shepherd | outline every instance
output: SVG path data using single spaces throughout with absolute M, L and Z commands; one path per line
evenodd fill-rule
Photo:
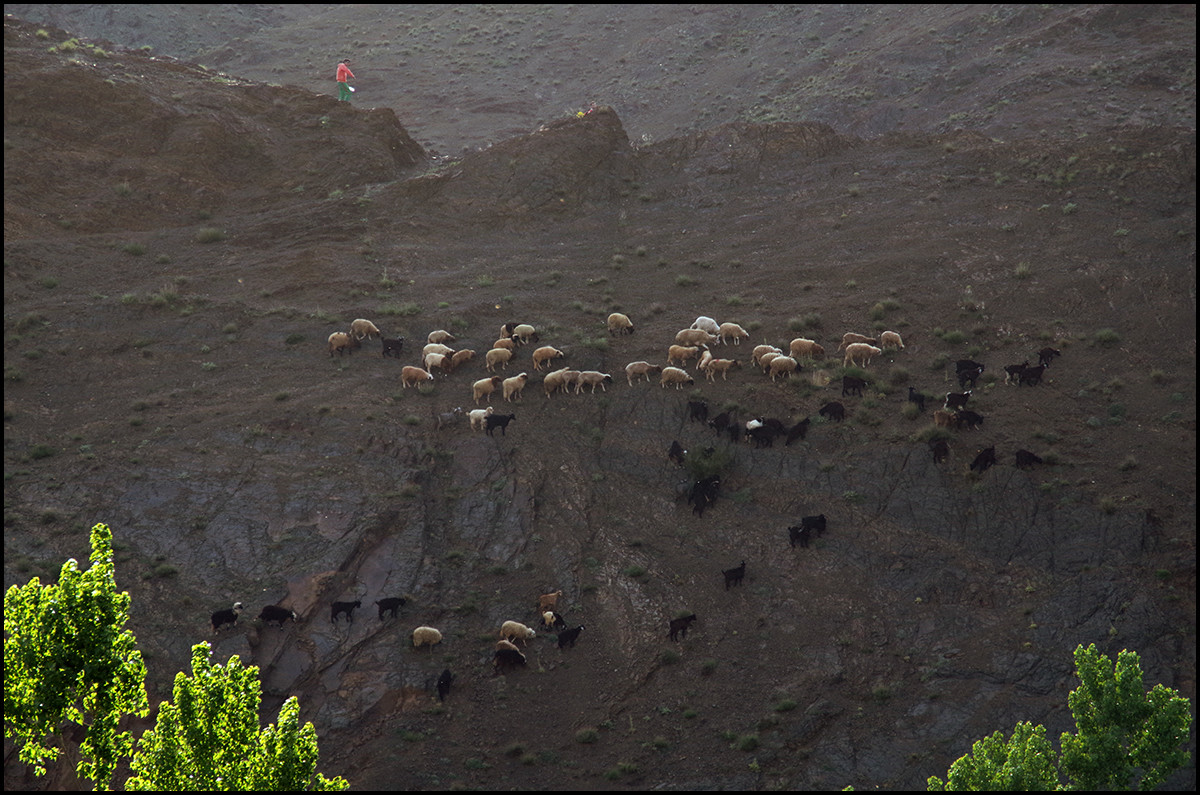
M 347 58 L 342 60 L 338 65 L 336 79 L 339 93 L 338 97 L 339 101 L 348 101 L 355 89 L 347 84 L 347 79 L 355 77 L 349 67 L 350 59 Z

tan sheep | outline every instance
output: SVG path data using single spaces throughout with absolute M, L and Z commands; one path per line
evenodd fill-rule
M 800 359 L 814 359 L 823 358 L 825 354 L 824 347 L 812 340 L 804 338 L 795 338 L 790 342 L 789 349 L 789 353 L 793 358 Z
M 351 325 L 351 334 L 357 339 L 361 340 L 367 338 L 381 337 L 382 335 L 379 329 L 369 320 L 360 318 L 354 320 Z
M 444 343 L 452 341 L 457 341 L 455 337 L 447 331 L 438 329 L 430 332 L 427 338 L 427 343 Z
M 722 344 L 728 344 L 731 340 L 734 345 L 740 345 L 741 341 L 749 339 L 749 335 L 738 323 L 726 322 L 719 325 L 719 339 Z
M 547 399 L 552 393 L 561 389 L 565 390 L 567 382 L 569 378 L 567 374 L 570 372 L 569 368 L 565 367 L 547 374 L 543 380 L 543 386 Z
M 715 381 L 715 375 L 719 372 L 723 380 L 727 380 L 727 374 L 730 369 L 740 368 L 740 362 L 730 359 L 717 358 L 711 360 L 704 369 L 708 380 Z
M 613 312 L 607 317 L 607 326 L 610 333 L 618 335 L 625 334 L 632 334 L 634 330 L 634 326 L 628 316 L 622 313 Z
M 764 354 L 770 353 L 781 354 L 782 350 L 775 346 L 764 344 L 755 347 L 752 352 L 752 361 L 755 366 L 762 367 L 761 359 Z
M 682 365 L 691 359 L 697 358 L 701 350 L 700 347 L 693 346 L 671 345 L 668 350 L 668 355 L 667 360 L 669 365 L 677 362 Z
M 504 400 L 510 402 L 516 399 L 520 399 L 524 388 L 528 380 L 528 374 L 522 371 L 519 375 L 503 380 L 503 394 Z
M 455 352 L 451 357 L 449 370 L 452 372 L 465 363 L 473 359 L 476 351 L 468 349 L 464 349 Z
M 536 636 L 536 632 L 528 626 L 516 621 L 508 620 L 503 623 L 500 632 L 500 638 L 506 640 L 521 640 L 523 645 L 526 640 L 531 639 Z
M 489 404 L 491 395 L 501 384 L 504 380 L 499 376 L 495 376 L 478 380 L 473 385 L 473 394 L 474 402 L 478 405 L 481 397 L 486 397 Z
M 677 389 L 682 389 L 683 385 L 693 385 L 694 381 L 685 370 L 676 367 L 668 366 L 661 369 L 660 386 L 665 389 L 668 384 L 674 384 Z
M 516 345 L 511 338 L 500 338 L 495 341 L 492 346 L 493 349 L 502 348 L 514 351 L 516 347 Z
M 773 360 L 784 355 L 780 352 L 771 351 L 763 354 L 759 357 L 759 364 L 765 374 L 770 372 L 770 365 Z
M 419 367 L 411 366 L 403 366 L 401 373 L 402 388 L 419 385 L 420 383 L 433 380 L 433 375 L 427 371 Z
M 843 335 L 842 341 L 839 345 L 838 350 L 842 350 L 851 344 L 858 343 L 864 343 L 874 345 L 879 341 L 875 338 L 869 337 L 852 332 L 848 332 Z
M 451 368 L 451 359 L 448 355 L 440 353 L 429 353 L 424 357 L 423 366 L 427 371 L 432 372 L 436 370 L 448 374 Z
M 773 358 L 770 363 L 769 370 L 771 380 L 775 381 L 778 376 L 788 377 L 799 369 L 798 363 L 793 357 L 779 355 Z
M 351 353 L 355 350 L 360 348 L 361 344 L 357 338 L 346 332 L 332 332 L 328 338 L 328 346 L 329 356 L 332 357 L 335 350 L 340 356 L 347 352 Z
M 660 373 L 662 369 L 662 365 L 653 365 L 644 361 L 635 361 L 626 365 L 625 369 L 629 385 L 632 386 L 635 378 L 641 379 L 643 377 L 648 382 L 651 380 L 649 375 Z
M 846 353 L 844 361 L 844 366 L 848 367 L 860 363 L 863 368 L 867 367 L 873 357 L 882 353 L 881 349 L 867 343 L 852 343 L 846 347 Z
M 512 329 L 512 338 L 523 344 L 537 341 L 538 336 L 533 326 L 528 324 L 519 324 Z
M 612 382 L 612 376 L 598 371 L 580 371 L 576 381 L 575 390 L 575 394 L 579 394 L 584 386 L 590 386 L 593 394 L 597 385 L 601 386 L 603 392 L 607 392 L 606 384 Z
M 442 635 L 440 631 L 435 628 L 427 626 L 422 626 L 415 629 L 412 636 L 414 648 L 418 648 L 424 645 L 433 646 L 442 641 Z
M 904 345 L 900 334 L 892 331 L 884 331 L 879 338 L 879 348 L 886 350 L 890 348 L 904 349 Z
M 507 364 L 511 359 L 513 355 L 513 350 L 506 348 L 493 348 L 487 352 L 485 356 L 486 368 L 487 372 L 495 372 L 495 366 L 499 364 L 503 369 L 507 369 Z
M 566 357 L 563 352 L 551 346 L 545 346 L 537 348 L 533 353 L 532 357 L 534 368 L 539 371 L 542 369 L 542 364 L 547 363 L 555 359 Z
M 703 329 L 696 329 L 694 328 L 681 330 L 676 334 L 675 343 L 682 346 L 699 346 L 713 344 L 719 339 L 717 335 L 709 332 Z
M 423 347 L 422 354 L 423 357 L 431 353 L 435 353 L 447 355 L 452 355 L 455 351 L 454 349 L 441 343 L 428 343 Z

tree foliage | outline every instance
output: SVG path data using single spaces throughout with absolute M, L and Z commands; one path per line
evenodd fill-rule
M 211 664 L 209 643 L 203 642 L 192 647 L 192 677 L 179 672 L 174 683 L 174 701 L 161 704 L 155 728 L 145 731 L 132 762 L 133 775 L 126 782 L 126 789 L 146 791 L 231 790 L 265 791 L 306 790 L 330 791 L 348 789 L 348 782 L 338 776 L 331 780 L 315 772 L 318 756 L 316 732 L 311 722 L 299 727 L 299 703 L 295 697 L 288 698 L 281 709 L 278 723 L 259 731 L 260 686 L 257 667 L 244 667 L 236 655 L 224 666 Z
M 1069 694 L 1068 703 L 1076 722 L 1077 733 L 1064 732 L 1060 738 L 1061 752 L 1059 759 L 1045 736 L 1045 727 L 1020 722 L 1007 743 L 1000 732 L 973 744 L 971 753 L 953 762 L 945 782 L 936 776 L 928 778 L 929 791 L 964 790 L 1076 790 L 1151 789 L 1161 784 L 1169 774 L 1188 762 L 1189 754 L 1181 748 L 1188 738 L 1191 723 L 1190 702 L 1176 691 L 1158 684 L 1147 694 L 1137 653 L 1126 650 L 1120 652 L 1116 666 L 1094 646 L 1076 648 L 1074 658 L 1081 685 Z
M 128 714 L 148 715 L 148 700 L 144 686 L 146 670 L 133 633 L 123 628 L 129 617 L 130 595 L 116 590 L 111 530 L 99 523 L 91 529 L 91 567 L 82 573 L 73 558 L 64 563 L 57 584 L 42 586 L 36 577 L 23 587 L 13 586 L 5 593 L 4 610 L 5 736 L 15 738 L 20 746 L 19 758 L 43 776 L 46 762 L 57 758 L 61 749 L 51 744 L 51 737 L 66 722 L 86 728 L 77 773 L 102 789 L 108 786 L 120 758 L 128 756 L 134 743 L 130 732 L 118 732 L 119 722 Z

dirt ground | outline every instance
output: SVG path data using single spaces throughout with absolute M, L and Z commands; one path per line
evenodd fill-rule
M 321 737 L 321 771 L 370 789 L 919 789 L 984 735 L 1028 719 L 1065 732 L 1074 646 L 1138 650 L 1148 677 L 1195 697 L 1195 25 L 1194 6 L 574 6 L 207 6 L 204 14 L 153 6 L 5 6 L 5 585 L 54 576 L 66 556 L 86 557 L 88 526 L 111 524 L 156 704 L 201 639 L 262 668 L 265 722 L 294 693 Z M 570 368 L 612 374 L 599 391 L 547 396 L 526 346 L 499 376 L 529 375 L 523 395 L 489 403 L 515 420 L 488 436 L 463 418 L 502 324 L 529 322 Z M 694 383 L 680 390 L 626 380 L 627 362 L 665 364 L 674 335 L 701 315 L 742 325 L 750 339 L 711 348 L 740 367 L 711 382 L 688 361 Z M 536 596 L 561 589 L 564 620 L 584 631 L 564 650 L 539 626 L 524 669 L 494 676 L 491 652 L 504 619 L 539 625 Z M 805 439 L 761 449 L 688 419 L 689 400 L 737 419 L 812 420 Z M 408 388 L 399 379 L 436 328 L 476 356 L 453 372 Z M 985 419 L 977 430 L 934 427 L 960 358 L 987 365 L 967 404 Z M 749 361 L 753 346 L 817 340 L 827 355 L 774 382 Z M 406 341 L 400 359 L 386 358 L 376 338 L 351 355 L 329 355 L 326 338 L 359 317 Z M 843 332 L 900 332 L 905 346 L 848 369 L 837 349 Z M 67 768 L 35 781 L 6 742 L 5 788 L 76 789 Z M 705 466 L 721 470 L 719 499 L 700 516 L 683 494 Z M 1003 366 L 1060 351 L 1036 386 L 1006 385 Z M 332 62 L 352 56 L 358 91 L 350 104 L 332 97 Z M 788 526 L 823 513 L 829 530 L 806 548 L 788 546 Z M 247 605 L 236 628 L 213 638 L 207 616 L 237 600 Z M 301 620 L 279 631 L 253 619 L 267 603 L 293 607 Z M 442 644 L 414 651 L 409 635 L 421 623 L 441 628 Z M 699 618 L 681 642 L 667 639 L 668 619 L 691 612 Z M 354 623 L 330 622 L 329 603 L 358 599 Z M 375 600 L 405 596 L 398 619 L 379 619 Z M 626 312 L 636 332 L 610 335 L 608 313 Z M 444 704 L 432 692 L 443 668 L 457 677 Z M 870 382 L 862 395 L 841 395 L 845 373 Z M 745 581 L 727 589 L 720 573 L 746 561 Z M 968 466 L 989 446 L 999 462 L 981 474 Z M 666 459 L 674 440 L 689 450 L 687 469 Z M 832 400 L 845 404 L 843 423 L 817 413 Z M 946 439 L 950 459 L 935 464 L 928 442 Z M 1043 459 L 1028 470 L 1013 465 L 1019 448 Z M 909 387 L 929 396 L 924 413 L 907 400 Z M 1191 766 L 1169 786 L 1195 789 Z

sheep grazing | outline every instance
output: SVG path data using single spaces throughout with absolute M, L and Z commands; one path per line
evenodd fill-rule
M 609 315 L 607 319 L 607 325 L 609 333 L 614 335 L 631 334 L 634 332 L 634 327 L 628 316 L 622 313 L 614 312 Z
M 543 626 L 554 631 L 560 631 L 566 628 L 565 620 L 557 612 L 551 611 L 544 611 L 542 615 Z
M 978 429 L 983 424 L 984 418 L 980 415 L 972 411 L 966 410 L 962 410 L 954 413 L 954 426 L 958 428 L 966 428 L 972 430 Z
M 258 619 L 266 624 L 277 624 L 281 629 L 285 622 L 289 620 L 294 622 L 298 619 L 296 613 L 290 609 L 274 605 L 268 605 L 261 610 Z
M 716 334 L 700 329 L 685 329 L 678 332 L 675 337 L 675 344 L 684 347 L 701 347 L 715 344 L 719 338 Z
M 983 450 L 978 454 L 970 465 L 970 469 L 981 474 L 986 471 L 989 467 L 997 463 L 995 451 L 995 447 L 993 446 Z
M 838 351 L 846 349 L 852 344 L 863 344 L 874 345 L 879 341 L 875 338 L 851 332 L 848 332 L 843 335 L 842 341 L 838 347 Z
M 461 407 L 456 407 L 450 411 L 439 413 L 435 416 L 435 426 L 438 431 L 457 422 L 459 418 L 463 415 L 464 411 Z
M 556 371 L 547 374 L 543 380 L 542 384 L 547 398 L 556 391 L 561 390 L 566 391 L 570 385 L 574 383 L 574 378 L 578 371 L 574 371 L 564 367 Z
M 535 370 L 542 371 L 542 365 L 555 359 L 564 358 L 565 354 L 561 351 L 551 346 L 544 346 L 536 349 L 532 355 L 532 359 Z
M 635 361 L 626 365 L 625 369 L 629 385 L 632 386 L 636 377 L 640 381 L 643 377 L 647 382 L 651 381 L 651 375 L 661 373 L 662 365 L 653 365 L 644 361 Z
M 493 666 L 497 675 L 507 671 L 526 666 L 528 661 L 525 656 L 515 645 L 508 641 L 502 640 L 497 642 L 493 656 Z
M 856 394 L 861 397 L 863 394 L 863 390 L 867 385 L 866 380 L 848 375 L 844 375 L 842 381 L 842 396 L 847 396 Z
M 823 358 L 825 354 L 824 347 L 812 340 L 805 338 L 794 338 L 789 345 L 789 355 L 797 359 L 814 359 Z
M 560 589 L 554 592 L 543 594 L 538 597 L 538 606 L 539 612 L 544 612 L 548 610 L 553 610 L 557 605 L 558 599 L 564 594 Z
M 522 344 L 526 344 L 538 341 L 539 337 L 532 325 L 526 324 L 519 324 L 512 328 L 512 338 Z
M 1043 367 L 1049 367 L 1052 360 L 1061 355 L 1061 351 L 1049 347 L 1041 349 L 1038 353 L 1039 365 Z
M 434 376 L 426 370 L 415 366 L 407 365 L 402 368 L 401 375 L 402 388 L 406 388 L 410 386 L 417 386 L 424 382 L 433 380 Z
M 517 621 L 508 620 L 503 623 L 500 632 L 501 639 L 512 641 L 519 640 L 524 644 L 525 640 L 532 639 L 536 635 L 535 631 L 529 627 Z
M 485 425 L 485 419 L 494 412 L 494 407 L 489 406 L 483 409 L 479 409 L 471 410 L 468 414 L 471 430 L 483 430 Z
M 691 326 L 690 329 L 695 329 L 702 330 L 714 336 L 718 336 L 720 331 L 720 325 L 713 319 L 706 316 L 699 316 Z
M 931 440 L 929 444 L 933 459 L 935 464 L 939 464 L 945 461 L 950 452 L 949 444 L 943 439 L 938 440 Z
M 513 331 L 518 324 L 510 322 L 502 325 L 500 329 L 500 335 L 502 339 L 511 339 L 513 335 Z
M 739 324 L 730 322 L 720 324 L 718 334 L 719 341 L 723 344 L 729 344 L 740 345 L 741 341 L 749 338 L 749 334 Z
M 784 355 L 782 352 L 774 351 L 768 351 L 758 356 L 758 364 L 762 369 L 764 373 L 770 373 L 770 364 L 774 359 Z
M 1015 465 L 1019 468 L 1023 468 L 1034 465 L 1043 463 L 1043 459 L 1030 451 L 1022 449 L 1015 452 Z
M 844 361 L 844 366 L 847 367 L 858 365 L 864 368 L 868 366 L 872 358 L 882 353 L 881 349 L 870 344 L 866 343 L 852 343 L 846 347 L 846 351 Z
M 496 365 L 500 365 L 505 370 L 508 363 L 514 355 L 512 350 L 507 348 L 493 348 L 485 354 L 486 372 L 495 372 Z
M 811 418 L 807 417 L 796 423 L 787 430 L 785 442 L 785 446 L 791 445 L 795 440 L 804 440 L 811 424 Z
M 440 354 L 448 356 L 454 354 L 454 349 L 441 343 L 427 343 L 422 350 L 422 358 L 426 357 L 431 354 Z
M 681 639 L 684 639 L 691 624 L 697 620 L 697 616 L 694 613 L 671 619 L 669 623 L 669 640 L 677 642 Z
M 440 371 L 444 374 L 448 374 L 450 370 L 450 359 L 447 355 L 438 353 L 430 353 L 425 355 L 423 362 L 424 369 L 429 372 Z
M 451 357 L 449 365 L 449 371 L 452 372 L 467 362 L 473 359 L 475 355 L 475 351 L 470 349 L 457 350 Z
M 1046 368 L 1045 364 L 1032 367 L 1027 367 L 1021 373 L 1018 380 L 1018 386 L 1028 385 L 1033 386 L 1040 384 Z
M 575 384 L 575 394 L 579 394 L 584 386 L 590 386 L 590 390 L 594 395 L 595 387 L 600 386 L 603 392 L 607 392 L 606 383 L 612 383 L 612 375 L 596 371 L 586 370 L 580 372 Z
M 381 338 L 382 346 L 382 356 L 385 357 L 391 356 L 399 359 L 403 349 L 404 337 L 400 337 L 395 339 Z
M 515 414 L 504 415 L 494 414 L 487 415 L 484 419 L 486 431 L 486 435 L 493 436 L 493 430 L 498 426 L 502 431 L 502 436 L 506 436 L 506 429 L 508 424 L 515 419 Z
M 510 402 L 521 399 L 523 391 L 529 377 L 527 373 L 522 372 L 518 375 L 507 379 L 504 379 L 502 383 L 504 400 Z
M 818 410 L 819 415 L 831 421 L 842 422 L 845 418 L 845 407 L 842 403 L 834 401 L 827 403 Z
M 720 476 L 715 474 L 701 479 L 694 482 L 688 494 L 688 502 L 693 508 L 693 512 L 702 517 L 704 510 L 716 502 L 720 485 Z
M 682 389 L 684 385 L 694 385 L 694 380 L 684 369 L 669 366 L 662 369 L 660 379 L 660 386 L 665 389 L 668 384 L 674 384 L 676 389 Z
M 757 367 L 763 367 L 762 359 L 767 353 L 782 354 L 781 349 L 771 345 L 763 344 L 755 347 L 752 352 L 751 359 L 753 364 Z
M 746 565 L 744 559 L 739 566 L 728 570 L 723 571 L 725 586 L 726 591 L 732 586 L 740 586 L 744 578 Z
M 707 379 L 715 382 L 715 377 L 719 372 L 723 381 L 727 379 L 728 370 L 740 368 L 740 362 L 735 360 L 720 358 L 715 358 L 710 360 L 703 369 L 706 374 Z
M 353 610 L 361 606 L 361 600 L 356 600 L 352 602 L 342 601 L 336 601 L 331 604 L 331 622 L 336 623 L 340 615 L 345 615 L 347 623 L 353 623 L 352 614 Z
M 213 632 L 218 633 L 226 625 L 232 626 L 236 624 L 238 617 L 244 608 L 242 602 L 235 602 L 231 608 L 215 611 L 211 616 L 211 623 Z
M 346 332 L 332 332 L 328 338 L 328 348 L 329 356 L 332 357 L 335 351 L 341 356 L 347 352 L 351 354 L 357 349 L 361 348 L 361 343 L 357 338 Z
M 568 645 L 573 648 L 581 632 L 584 628 L 583 624 L 574 628 L 565 630 L 557 635 L 558 648 L 562 649 Z
M 947 393 L 945 399 L 943 408 L 946 410 L 955 411 L 963 409 L 972 394 L 972 389 L 962 393 Z
M 697 421 L 702 423 L 706 423 L 708 419 L 709 409 L 708 403 L 703 400 L 689 400 L 687 405 L 689 421 Z
M 427 645 L 431 647 L 442 641 L 442 633 L 435 628 L 428 626 L 420 626 L 413 631 L 412 637 L 414 648 L 418 648 Z
M 696 346 L 670 345 L 668 351 L 667 361 L 668 365 L 683 364 L 692 359 L 696 359 L 700 355 L 701 348 Z
M 917 405 L 920 412 L 925 411 L 925 395 L 916 391 L 912 386 L 908 386 L 908 396 L 907 400 Z
M 475 381 L 472 386 L 474 402 L 479 405 L 480 399 L 486 397 L 489 404 L 492 393 L 503 383 L 503 379 L 499 376 L 494 376 Z
M 793 357 L 780 355 L 773 357 L 769 364 L 769 372 L 771 381 L 774 382 L 778 376 L 787 377 L 800 370 L 800 366 Z
M 454 676 L 449 669 L 444 669 L 438 679 L 436 685 L 437 695 L 439 701 L 444 701 L 450 691 L 451 683 L 453 682 Z
M 1004 381 L 1007 384 L 1013 384 L 1018 383 L 1021 375 L 1030 365 L 1028 360 L 1018 364 L 1009 365 L 1004 367 L 1006 375 Z
M 452 334 L 447 331 L 439 329 L 430 332 L 427 338 L 427 343 L 443 343 L 441 344 L 457 340 Z
M 378 616 L 380 620 L 383 620 L 386 613 L 390 612 L 393 618 L 397 618 L 398 609 L 406 604 L 406 599 L 403 597 L 394 597 L 381 599 L 375 602 L 378 608 Z
M 884 331 L 879 338 L 879 347 L 884 350 L 892 348 L 899 349 L 904 349 L 904 345 L 900 334 L 892 331 Z
M 366 319 L 360 318 L 354 320 L 351 325 L 351 333 L 355 338 L 359 340 L 377 337 L 382 338 L 382 334 L 372 321 Z
M 499 338 L 491 345 L 492 349 L 501 348 L 511 351 L 515 351 L 516 345 L 511 338 Z
M 685 457 L 687 452 L 677 440 L 673 440 L 668 452 L 668 460 L 682 467 L 685 463 Z

